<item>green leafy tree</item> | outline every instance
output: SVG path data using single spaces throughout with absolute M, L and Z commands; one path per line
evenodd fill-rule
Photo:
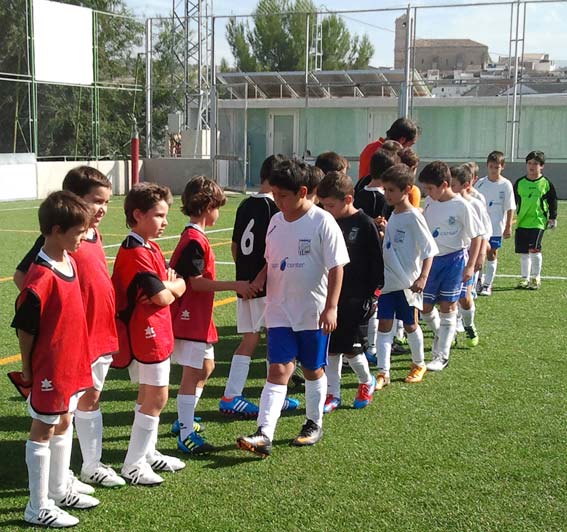
M 305 58 L 307 18 L 309 16 L 310 27 L 309 40 L 313 42 L 316 17 L 316 8 L 312 0 L 259 0 L 252 26 L 247 22 L 231 19 L 227 25 L 226 36 L 234 58 L 236 69 L 243 71 L 292 71 L 305 69 Z M 335 15 L 329 15 L 322 20 L 323 56 L 323 69 L 330 70 L 357 68 L 366 68 L 375 50 L 367 36 L 352 35 L 341 18 Z

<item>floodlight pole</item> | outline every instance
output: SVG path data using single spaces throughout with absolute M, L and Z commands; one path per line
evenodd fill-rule
M 211 136 L 210 155 L 212 163 L 212 176 L 213 180 L 217 181 L 217 166 L 216 162 L 217 150 L 217 130 L 218 126 L 217 121 L 217 115 L 218 111 L 217 104 L 217 90 L 216 71 L 215 48 L 215 29 L 216 17 L 213 16 L 211 20 L 211 72 L 210 103 L 210 118 Z
M 152 18 L 146 20 L 145 50 L 146 66 L 146 79 L 145 84 L 146 106 L 146 119 L 145 123 L 146 137 L 146 158 L 151 158 L 152 154 L 151 144 L 152 145 Z
M 309 56 L 310 38 L 309 40 L 310 32 L 310 15 L 307 13 L 306 20 L 305 53 L 305 77 L 304 81 L 305 85 L 305 106 L 304 111 L 305 115 L 304 120 L 304 144 L 303 157 L 305 157 L 307 153 L 308 149 L 308 118 L 309 96 Z
M 408 6 L 406 12 L 406 46 L 404 70 L 404 81 L 401 88 L 399 98 L 399 117 L 409 117 L 409 108 L 411 89 L 411 56 L 413 32 L 412 28 L 413 24 L 413 20 L 410 3 Z

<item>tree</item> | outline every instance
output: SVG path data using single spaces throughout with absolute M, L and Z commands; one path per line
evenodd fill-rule
M 311 0 L 260 0 L 256 8 L 253 26 L 248 23 L 231 19 L 227 26 L 226 36 L 238 70 L 245 71 L 292 71 L 305 69 L 305 56 L 307 19 L 309 15 L 310 28 L 309 41 L 313 42 L 314 38 L 316 15 L 316 7 Z M 367 68 L 375 49 L 366 34 L 361 37 L 357 35 L 352 36 L 342 19 L 334 14 L 325 17 L 322 22 L 323 54 L 323 70 L 330 70 L 360 68 Z

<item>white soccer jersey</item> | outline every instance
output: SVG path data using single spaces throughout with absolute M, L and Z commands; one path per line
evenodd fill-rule
M 312 206 L 302 217 L 293 222 L 287 222 L 281 213 L 274 215 L 270 222 L 266 238 L 267 286 L 266 311 L 265 316 L 267 327 L 291 327 L 294 331 L 319 329 L 319 318 L 325 306 L 327 294 L 328 271 L 334 267 L 347 264 L 349 257 L 341 230 L 332 215 L 316 206 Z
M 483 202 L 479 199 L 473 196 L 469 196 L 468 200 L 479 220 L 482 231 L 481 237 L 485 240 L 489 240 L 493 235 L 493 231 L 491 222 L 490 217 L 488 213 L 487 208 Z
M 415 207 L 407 211 L 399 213 L 393 212 L 388 221 L 385 232 L 383 244 L 384 276 L 384 286 L 381 292 L 386 293 L 410 288 L 419 276 L 421 272 L 423 261 L 437 254 L 438 248 L 423 216 Z
M 491 236 L 501 237 L 505 227 L 507 211 L 516 209 L 512 183 L 507 179 L 501 176 L 498 181 L 491 181 L 486 175 L 475 184 L 475 188 L 484 196 L 491 221 L 493 233 Z
M 436 201 L 427 196 L 424 207 L 424 217 L 439 249 L 438 257 L 469 247 L 471 239 L 481 235 L 482 231 L 478 218 L 470 205 L 459 194 L 446 201 Z

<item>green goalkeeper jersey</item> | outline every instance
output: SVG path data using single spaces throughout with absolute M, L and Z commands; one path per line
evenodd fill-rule
M 543 175 L 535 180 L 531 180 L 524 176 L 517 180 L 514 186 L 514 191 L 516 202 L 516 226 L 520 228 L 546 229 L 548 219 L 556 219 L 557 213 L 557 197 L 555 189 L 552 183 Z

